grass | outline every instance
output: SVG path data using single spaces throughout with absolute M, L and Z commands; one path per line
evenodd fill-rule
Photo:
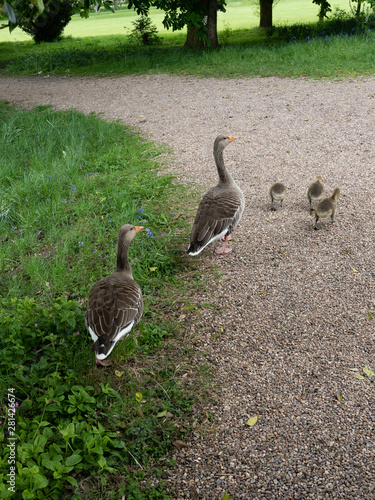
M 189 74 L 204 77 L 219 77 L 223 78 L 247 76 L 251 77 L 266 76 L 297 77 L 302 75 L 313 78 L 333 78 L 374 74 L 375 40 L 374 27 L 362 25 L 362 30 L 353 30 L 353 22 L 344 11 L 339 11 L 328 20 L 318 24 L 316 20 L 316 10 L 306 12 L 298 17 L 292 5 L 284 6 L 282 12 L 290 15 L 289 24 L 281 24 L 276 12 L 280 5 L 275 6 L 275 30 L 262 30 L 251 25 L 244 27 L 245 10 L 250 12 L 251 8 L 242 2 L 230 2 L 227 13 L 219 17 L 219 40 L 222 47 L 218 50 L 189 51 L 184 48 L 185 33 L 168 33 L 161 28 L 159 35 L 163 35 L 163 43 L 159 46 L 147 47 L 131 44 L 126 35 L 117 33 L 115 19 L 121 19 L 121 26 L 126 21 L 131 27 L 131 20 L 135 18 L 134 12 L 124 11 L 115 15 L 104 13 L 86 20 L 75 17 L 70 25 L 72 34 L 60 42 L 35 46 L 32 42 L 0 42 L 0 67 L 5 75 L 20 74 L 99 75 L 154 74 L 162 73 Z M 161 12 L 153 12 L 157 26 L 161 26 Z M 101 29 L 109 35 L 86 36 Z M 113 19 L 112 28 L 103 28 L 109 19 Z M 307 24 L 302 22 L 305 18 L 309 20 Z
M 167 149 L 145 141 L 131 129 L 118 123 L 107 123 L 95 115 L 85 116 L 75 111 L 55 112 L 45 106 L 26 112 L 2 103 L 0 107 L 0 257 L 1 267 L 0 330 L 1 380 L 0 403 L 0 497 L 10 499 L 11 493 L 6 486 L 12 458 L 6 444 L 9 437 L 16 437 L 16 498 L 91 498 L 162 499 L 170 498 L 162 483 L 150 484 L 150 478 L 161 476 L 163 468 L 173 465 L 168 454 L 174 439 L 183 439 L 191 426 L 191 408 L 199 386 L 187 387 L 180 377 L 190 354 L 176 337 L 178 330 L 174 316 L 179 313 L 179 303 L 189 291 L 181 277 L 185 264 L 180 255 L 188 232 L 187 222 L 180 217 L 187 194 L 186 189 L 173 182 L 173 178 L 162 171 L 160 155 Z M 132 338 L 122 342 L 111 355 L 115 369 L 97 369 L 83 321 L 85 299 L 94 282 L 115 268 L 117 229 L 125 222 L 143 224 L 146 229 L 138 234 L 129 251 L 133 273 L 144 293 L 146 311 L 137 329 L 137 345 Z

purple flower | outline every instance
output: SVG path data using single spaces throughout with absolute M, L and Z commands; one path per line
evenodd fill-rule
M 78 246 L 80 247 L 85 243 L 82 241 L 80 242 L 78 242 Z
M 144 209 L 141 209 L 137 210 L 138 213 L 141 214 L 144 212 Z
M 150 238 L 154 236 L 153 232 L 148 228 L 146 228 L 147 237 Z

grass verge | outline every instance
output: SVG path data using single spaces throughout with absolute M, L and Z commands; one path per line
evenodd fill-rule
M 187 385 L 181 376 L 191 353 L 180 340 L 174 312 L 187 289 L 185 281 L 180 277 L 185 265 L 180 249 L 188 230 L 186 221 L 181 217 L 185 188 L 174 183 L 172 177 L 160 170 L 162 148 L 145 141 L 131 129 L 118 123 L 108 123 L 93 115 L 85 116 L 74 111 L 54 112 L 48 107 L 38 107 L 31 111 L 17 110 L 3 103 L 0 107 L 0 256 L 1 268 L 0 329 L 0 381 L 0 494 L 1 498 L 32 499 L 88 498 L 169 499 L 160 477 L 164 469 L 172 464 L 170 450 L 175 440 L 183 440 L 191 425 L 191 411 L 199 386 Z M 119 226 L 126 222 L 143 224 L 147 229 L 139 234 L 131 246 L 130 257 L 133 273 L 144 293 L 146 310 L 137 330 L 137 343 L 131 338 L 117 346 L 112 356 L 113 368 L 100 370 L 95 367 L 90 341 L 83 323 L 85 299 L 93 283 L 115 268 L 116 242 Z

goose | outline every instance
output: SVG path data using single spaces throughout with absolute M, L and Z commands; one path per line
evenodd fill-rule
M 143 312 L 143 301 L 141 289 L 133 278 L 128 258 L 129 245 L 135 236 L 144 227 L 125 224 L 119 230 L 117 245 L 117 266 L 112 274 L 101 279 L 93 286 L 89 294 L 85 320 L 85 324 L 91 336 L 96 359 L 96 364 L 104 366 L 111 364 L 110 360 L 105 360 L 112 351 L 117 342 L 127 336 L 139 321 Z
M 277 210 L 274 206 L 274 201 L 280 201 L 280 207 L 282 207 L 282 203 L 286 195 L 286 188 L 284 184 L 280 183 L 274 183 L 271 187 L 269 191 L 270 196 L 272 204 L 271 210 Z
M 237 226 L 241 218 L 245 205 L 244 195 L 224 165 L 223 152 L 227 145 L 231 143 L 237 137 L 220 135 L 215 138 L 213 151 L 219 178 L 218 184 L 206 193 L 199 204 L 193 225 L 190 238 L 190 243 L 187 253 L 192 256 L 198 255 L 206 246 L 215 241 L 220 239 L 224 239 L 224 246 L 214 250 L 218 254 L 225 254 L 233 250 L 227 247 L 227 241 L 231 240 L 231 234 Z
M 323 185 L 321 176 L 317 176 L 316 181 L 309 186 L 308 190 L 307 195 L 309 202 L 309 207 L 311 211 L 312 209 L 312 201 L 320 201 L 324 194 L 324 185 Z
M 335 221 L 335 216 L 337 208 L 337 198 L 340 194 L 340 191 L 337 187 L 333 192 L 332 196 L 328 198 L 323 199 L 316 207 L 314 211 L 315 213 L 315 220 L 314 229 L 316 230 L 320 229 L 318 222 L 320 218 L 332 217 L 331 218 L 332 223 L 336 222 Z

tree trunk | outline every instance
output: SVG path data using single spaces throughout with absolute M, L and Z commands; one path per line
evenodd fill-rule
M 272 27 L 273 22 L 272 17 L 272 12 L 273 0 L 260 0 L 260 28 L 267 28 Z
M 361 5 L 362 1 L 360 0 L 358 0 L 357 4 L 356 15 L 357 19 L 359 17 L 361 10 Z
M 206 33 L 208 41 L 198 37 L 199 30 L 193 25 L 188 25 L 187 36 L 184 47 L 195 49 L 204 48 L 202 47 L 218 48 L 219 46 L 217 34 L 217 0 L 202 0 L 201 2 L 203 9 L 203 21 L 207 28 Z
M 217 13 L 218 9 L 217 0 L 209 0 L 208 5 L 207 31 L 207 36 L 210 43 L 209 48 L 215 49 L 219 47 L 218 39 L 217 34 Z
M 114 10 L 117 11 L 115 10 L 119 10 L 118 0 L 114 0 L 113 2 L 114 6 Z

